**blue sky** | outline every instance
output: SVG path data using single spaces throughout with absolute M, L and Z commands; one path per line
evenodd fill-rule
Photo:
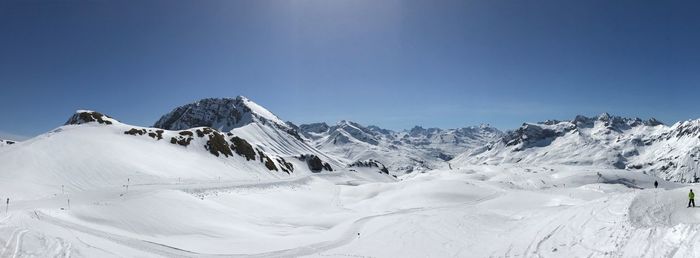
M 54 1 L 4 1 L 0 4 L 0 137 L 19 138 L 39 134 L 61 125 L 77 109 L 91 109 L 107 113 L 124 122 L 139 125 L 152 125 L 160 116 L 175 107 L 201 98 L 245 95 L 283 118 L 298 123 L 346 119 L 393 129 L 403 129 L 418 125 L 429 127 L 455 127 L 488 123 L 502 129 L 513 129 L 525 121 L 572 118 L 577 114 L 595 115 L 602 112 L 646 118 L 656 117 L 667 123 L 700 117 L 700 4 L 696 1 L 385 1 L 363 0 L 333 1 Z

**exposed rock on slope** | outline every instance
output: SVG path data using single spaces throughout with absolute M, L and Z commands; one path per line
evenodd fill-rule
M 15 141 L 5 140 L 0 139 L 0 147 L 5 146 L 12 145 L 16 143 Z
M 258 123 L 275 127 L 291 135 L 299 140 L 303 140 L 296 131 L 296 130 L 266 109 L 242 96 L 234 98 L 213 98 L 203 99 L 196 102 L 178 107 L 160 118 L 154 125 L 154 127 L 170 130 L 182 130 L 197 127 L 209 127 L 214 128 L 220 131 L 230 131 L 235 128 L 239 128 L 251 123 Z
M 396 132 L 373 126 L 366 127 L 354 122 L 342 121 L 331 127 L 325 123 L 317 123 L 300 125 L 299 129 L 305 138 L 312 140 L 314 146 L 323 151 L 344 159 L 347 164 L 351 164 L 359 160 L 374 160 L 383 163 L 392 171 L 399 173 L 408 173 L 446 166 L 445 160 L 449 160 L 456 155 L 472 148 L 480 147 L 500 137 L 501 132 L 494 128 L 486 126 L 444 130 L 435 128 L 427 129 L 416 127 L 410 131 Z
M 100 124 L 112 125 L 115 120 L 110 117 L 98 112 L 86 110 L 78 110 L 64 125 L 74 125 L 92 122 L 97 122 Z
M 465 164 L 495 164 L 510 163 L 584 165 L 628 169 L 660 176 L 672 181 L 688 182 L 695 181 L 700 151 L 700 120 L 680 122 L 669 127 L 654 119 L 645 120 L 615 116 L 605 113 L 595 117 L 578 116 L 570 121 L 551 120 L 537 123 L 526 123 L 518 129 L 508 132 L 502 139 L 482 148 L 478 148 L 467 152 L 454 159 L 451 163 L 457 166 Z

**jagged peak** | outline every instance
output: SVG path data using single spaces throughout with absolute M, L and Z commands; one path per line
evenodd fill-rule
M 341 128 L 346 127 L 353 127 L 357 128 L 361 130 L 365 130 L 366 128 L 366 127 L 358 123 L 352 121 L 346 120 L 340 120 L 336 125 L 336 126 Z
M 535 124 L 546 125 L 553 125 L 563 123 L 571 123 L 577 126 L 592 126 L 596 121 L 603 122 L 607 126 L 625 125 L 632 127 L 640 125 L 653 126 L 664 125 L 664 123 L 654 118 L 651 118 L 647 120 L 643 120 L 637 117 L 633 118 L 613 115 L 607 112 L 605 112 L 594 117 L 590 117 L 583 115 L 576 115 L 574 119 L 569 121 L 565 121 L 553 119 L 551 120 L 546 120 L 542 122 L 538 122 Z M 524 125 L 529 123 L 525 123 Z
M 608 113 L 606 112 L 605 112 L 601 113 L 601 114 L 597 116 L 597 119 L 601 121 L 608 121 L 614 116 L 612 116 Z
M 268 110 L 244 96 L 238 96 L 235 98 L 204 98 L 191 103 L 176 107 L 171 111 L 160 118 L 154 125 L 154 127 L 172 130 L 181 130 L 203 126 L 212 127 L 222 131 L 228 131 L 251 123 L 258 122 L 265 124 L 272 123 L 279 127 L 286 129 L 292 129 L 289 125 Z

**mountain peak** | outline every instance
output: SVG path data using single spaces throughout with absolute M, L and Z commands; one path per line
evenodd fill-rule
M 258 122 L 263 124 L 270 123 L 274 124 L 278 127 L 288 129 L 289 127 L 285 122 L 271 112 L 244 96 L 238 96 L 235 98 L 205 98 L 192 103 L 177 107 L 167 114 L 161 117 L 154 125 L 154 127 L 172 130 L 182 130 L 197 127 L 205 126 L 215 128 L 221 131 L 228 131 L 251 123 Z
M 609 113 L 605 112 L 603 113 L 601 113 L 597 118 L 598 120 L 603 121 L 609 121 L 611 118 L 612 117 Z

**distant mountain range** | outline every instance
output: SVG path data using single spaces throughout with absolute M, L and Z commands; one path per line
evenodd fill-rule
M 318 123 L 296 125 L 285 121 L 246 97 L 210 98 L 177 107 L 154 123 L 153 127 L 131 126 L 98 112 L 83 110 L 76 112 L 65 125 L 43 135 L 18 143 L 0 140 L 0 164 L 15 164 L 13 171 L 30 175 L 36 171 L 52 170 L 53 176 L 44 177 L 37 175 L 40 180 L 62 180 L 55 168 L 47 165 L 55 164 L 77 177 L 88 177 L 103 164 L 113 164 L 103 177 L 122 177 L 124 173 L 142 177 L 163 176 L 176 169 L 178 176 L 207 177 L 224 174 L 233 177 L 279 178 L 336 171 L 360 171 L 387 177 L 435 169 L 447 169 L 473 164 L 553 164 L 615 168 L 658 175 L 670 180 L 684 182 L 695 181 L 700 151 L 700 120 L 682 122 L 668 126 L 655 119 L 625 118 L 604 113 L 597 117 L 578 116 L 569 121 L 548 120 L 536 123 L 524 123 L 519 129 L 503 132 L 487 125 L 448 129 L 415 127 L 409 130 L 395 131 L 348 121 L 341 121 L 333 125 Z M 82 180 L 75 187 L 88 188 L 93 182 Z M 22 157 L 44 162 L 28 164 L 21 163 Z M 45 153 L 61 153 L 52 156 Z
M 354 122 L 342 121 L 332 126 L 323 123 L 307 124 L 298 126 L 302 135 L 311 141 L 313 146 L 348 162 L 359 160 L 374 159 L 386 165 L 392 171 L 403 173 L 448 167 L 447 161 L 468 150 L 482 146 L 497 139 L 503 135 L 499 130 L 489 126 L 469 127 L 454 129 L 445 129 L 416 127 L 410 130 L 397 132 L 373 126 L 364 126 Z
M 508 132 L 499 140 L 478 148 L 466 152 L 449 162 L 456 166 L 471 164 L 500 164 L 505 163 L 582 165 L 615 168 L 657 175 L 670 181 L 688 182 L 696 181 L 700 148 L 700 120 L 681 122 L 668 126 L 655 119 L 643 120 L 636 118 L 625 118 L 604 113 L 594 118 L 579 116 L 569 121 L 552 120 L 536 123 L 526 123 L 516 130 Z

